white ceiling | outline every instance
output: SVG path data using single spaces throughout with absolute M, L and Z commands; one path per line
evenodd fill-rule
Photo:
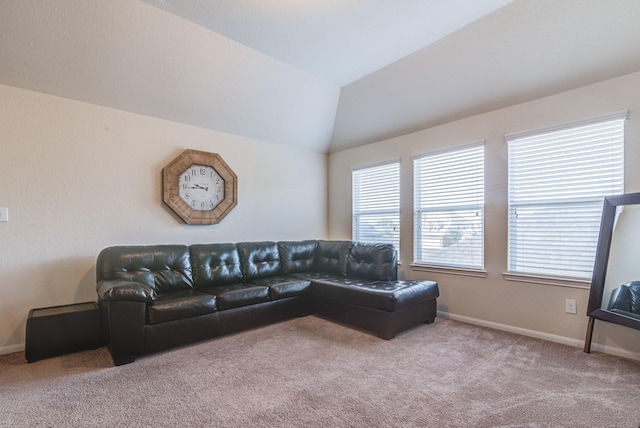
M 211 129 L 320 152 L 338 151 L 640 70 L 640 0 L 268 0 L 108 0 L 0 0 L 0 83 Z
M 517 0 L 503 8 L 400 60 L 347 86 L 342 89 L 331 146 L 334 151 L 396 136 L 543 97 L 634 72 L 640 71 L 640 0 Z M 629 88 L 630 92 L 640 93 L 640 88 Z
M 330 82 L 343 86 L 420 49 L 514 0 L 302 0 L 217 0 L 213 1 L 191 0 L 141 0 L 209 29 Z

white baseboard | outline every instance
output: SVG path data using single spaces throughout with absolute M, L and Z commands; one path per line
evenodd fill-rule
M 10 345 L 2 347 L 0 347 L 0 355 L 8 354 L 18 352 L 23 352 L 25 349 L 25 345 L 26 344 L 22 343 L 20 344 Z
M 518 327 L 493 322 L 464 316 L 445 312 L 438 311 L 438 316 L 443 318 L 481 326 L 540 339 L 580 348 L 584 348 L 584 341 L 566 337 Z M 602 345 L 596 343 L 592 343 L 591 350 L 596 352 L 600 352 L 625 358 L 640 361 L 640 353 L 629 351 L 621 348 Z

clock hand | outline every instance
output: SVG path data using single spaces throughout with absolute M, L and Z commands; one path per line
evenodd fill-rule
M 195 189 L 201 189 L 207 191 L 208 191 L 208 187 L 203 187 L 197 184 L 193 184 L 195 185 L 188 188 Z

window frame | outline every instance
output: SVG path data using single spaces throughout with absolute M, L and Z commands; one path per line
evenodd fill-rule
M 485 214 L 486 146 L 486 140 L 480 140 L 475 142 L 412 156 L 413 162 L 413 172 L 414 176 L 413 191 L 414 204 L 413 209 L 413 262 L 411 266 L 413 270 L 464 275 L 467 276 L 486 277 L 487 273 L 485 269 Z M 482 165 L 480 169 L 481 178 L 479 183 L 473 183 L 478 189 L 481 199 L 479 203 L 459 206 L 460 209 L 446 210 L 431 208 L 420 202 L 421 191 L 426 183 L 421 182 L 418 175 L 418 164 L 425 159 L 433 159 L 450 154 L 460 153 L 464 150 L 481 149 L 480 158 Z M 461 263 L 453 263 L 434 260 L 423 259 L 421 252 L 422 242 L 422 235 L 419 224 L 420 216 L 425 212 L 450 212 L 463 211 L 473 209 L 480 211 L 480 242 L 479 246 L 481 263 L 477 264 Z
M 549 272 L 518 270 L 514 269 L 513 260 L 515 256 L 512 252 L 515 245 L 512 234 L 515 228 L 514 221 L 515 209 L 525 206 L 527 202 L 520 201 L 514 204 L 512 192 L 515 186 L 512 182 L 514 174 L 512 160 L 512 142 L 527 138 L 538 137 L 542 139 L 546 135 L 558 132 L 577 130 L 582 127 L 606 123 L 618 120 L 622 121 L 622 134 L 621 147 L 615 148 L 621 150 L 620 157 L 617 161 L 621 167 L 620 175 L 616 178 L 621 181 L 619 192 L 624 194 L 624 161 L 625 143 L 624 124 L 628 114 L 627 110 L 623 110 L 606 114 L 529 131 L 504 135 L 509 153 L 507 165 L 508 182 L 507 187 L 507 271 L 502 274 L 505 280 L 535 283 L 580 288 L 590 288 L 591 273 L 581 276 L 563 275 L 559 272 Z M 551 205 L 564 206 L 577 205 L 597 207 L 601 209 L 604 196 L 587 195 L 583 197 L 571 197 L 539 199 L 531 200 L 529 202 L 535 201 L 536 205 L 550 207 Z M 601 223 L 599 215 L 596 223 Z M 597 242 L 597 232 L 594 238 Z
M 400 157 L 376 163 L 359 166 L 351 169 L 352 191 L 351 224 L 352 240 L 360 242 L 391 243 L 396 249 L 397 254 L 399 254 L 400 248 L 400 213 L 401 215 L 400 201 L 401 187 L 400 183 L 401 161 Z M 391 166 L 397 167 L 397 182 L 390 187 L 395 186 L 396 192 L 395 196 L 396 202 L 395 207 L 391 208 L 387 207 L 377 210 L 366 210 L 358 209 L 360 204 L 356 199 L 361 193 L 356 191 L 356 175 L 365 171 L 369 172 Z M 380 216 L 395 217 L 395 221 L 397 225 L 392 233 L 398 236 L 392 239 L 387 239 L 383 238 L 379 240 L 363 239 L 360 231 L 356 231 L 357 225 L 364 224 L 360 219 L 364 216 Z M 377 191 L 388 191 L 390 186 L 381 186 Z

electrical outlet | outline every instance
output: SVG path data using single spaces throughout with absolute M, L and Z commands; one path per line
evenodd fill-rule
M 8 208 L 0 208 L 0 222 L 7 222 L 8 220 Z
M 565 299 L 565 312 L 571 314 L 577 314 L 577 305 L 576 300 L 572 299 Z

